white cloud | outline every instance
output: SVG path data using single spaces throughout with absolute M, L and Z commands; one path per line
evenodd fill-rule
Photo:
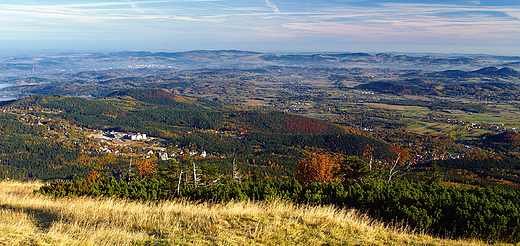
M 270 0 L 265 0 L 266 4 L 269 8 L 271 8 L 274 13 L 280 13 L 280 12 L 276 5 L 269 1 Z
M 36 1 L 24 4 L 0 2 L 0 26 L 1 40 L 14 37 L 57 38 L 68 35 L 73 38 L 77 32 L 94 39 L 102 35 L 116 39 L 123 37 L 127 39 L 149 37 L 167 40 L 172 37 L 179 38 L 188 36 L 198 38 L 203 35 L 209 40 L 225 39 L 230 37 L 234 40 L 267 42 L 277 38 L 282 41 L 304 39 L 312 43 L 310 38 L 337 39 L 340 44 L 345 40 L 372 41 L 385 42 L 389 40 L 417 40 L 443 42 L 457 41 L 462 43 L 470 39 L 488 42 L 499 37 L 501 42 L 517 43 L 515 37 L 520 36 L 520 8 L 510 7 L 490 7 L 472 5 L 383 3 L 376 7 L 358 7 L 332 4 L 339 1 L 322 4 L 318 1 L 312 5 L 303 5 L 295 1 L 277 2 L 282 11 L 270 0 L 261 1 L 225 0 L 184 0 L 122 1 L 113 0 L 109 2 L 58 4 L 51 5 Z M 488 14 L 485 12 L 504 13 L 512 17 Z M 456 15 L 463 12 L 471 14 Z
M 0 4 L 0 19 L 21 19 L 32 20 L 33 24 L 55 22 L 55 23 L 66 22 L 70 24 L 76 23 L 79 24 L 83 23 L 106 22 L 107 20 L 138 19 L 172 19 L 188 21 L 201 21 L 205 19 L 193 16 L 182 16 L 172 13 L 186 10 L 182 7 L 165 9 L 160 7 L 141 7 L 140 4 L 156 4 L 175 3 L 198 2 L 209 2 L 213 0 L 191 0 L 189 1 L 145 1 L 123 2 L 108 2 L 98 3 L 76 4 L 49 5 L 39 4 L 28 5 L 6 4 Z M 170 16 L 176 17 L 165 17 L 165 12 Z M 19 23 L 22 27 L 25 23 Z
M 328 10 L 307 14 L 307 18 L 302 18 L 284 24 L 286 28 L 332 34 L 345 35 L 365 35 L 370 36 L 374 34 L 393 36 L 397 34 L 408 32 L 417 35 L 434 35 L 445 36 L 449 34 L 457 34 L 456 30 L 460 30 L 465 34 L 471 33 L 471 28 L 475 34 L 493 34 L 501 31 L 508 32 L 517 28 L 513 35 L 520 35 L 520 21 L 515 17 L 520 14 L 519 9 L 491 7 L 443 5 L 408 4 L 386 4 L 378 8 L 356 8 Z M 455 15 L 445 16 L 441 13 L 476 13 L 494 11 L 508 14 L 514 18 L 496 17 L 485 15 L 479 15 L 477 19 L 473 14 L 467 15 Z M 444 27 L 446 31 L 442 32 Z

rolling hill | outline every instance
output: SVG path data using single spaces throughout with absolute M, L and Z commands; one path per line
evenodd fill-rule
M 293 167 L 309 148 L 349 155 L 362 155 L 367 145 L 372 146 L 375 150 L 374 154 L 380 159 L 392 159 L 395 155 L 390 149 L 390 145 L 385 142 L 364 136 L 348 128 L 339 126 L 325 121 L 274 111 L 258 111 L 229 107 L 213 101 L 200 98 L 181 96 L 164 90 L 151 89 L 147 90 L 121 90 L 99 99 L 86 99 L 77 97 L 55 96 L 33 96 L 14 101 L 2 103 L 3 109 L 22 110 L 18 117 L 27 114 L 32 115 L 38 119 L 45 118 L 41 126 L 33 125 L 29 126 L 38 129 L 54 129 L 54 135 L 44 137 L 58 139 L 64 143 L 68 142 L 73 154 L 67 161 L 72 162 L 82 154 L 77 149 L 87 149 L 85 143 L 94 141 L 81 136 L 90 129 L 125 132 L 139 132 L 164 140 L 161 146 L 173 146 L 200 151 L 205 151 L 213 155 L 238 156 L 245 162 L 253 159 L 265 164 L 264 171 L 276 175 L 292 175 Z M 31 164 L 31 168 L 38 168 L 42 172 L 31 172 L 31 178 L 51 178 L 57 176 L 48 174 L 54 172 L 50 166 L 53 162 L 39 162 L 44 168 L 35 163 Z M 19 146 L 20 151 L 36 158 L 37 154 L 26 152 L 23 146 Z M 274 170 L 268 163 L 274 162 L 283 167 Z M 11 156 L 9 148 L 4 148 L 0 154 Z M 60 119 L 70 122 L 70 126 L 59 125 Z M 32 142 L 54 142 L 49 139 L 36 139 Z M 17 163 L 19 171 L 23 166 L 23 161 Z M 220 166 L 228 164 L 213 159 Z M 80 139 L 76 140 L 70 135 L 79 135 Z M 70 134 L 71 129 L 77 129 Z M 85 168 L 80 172 L 85 174 Z M 73 172 L 68 169 L 67 173 Z

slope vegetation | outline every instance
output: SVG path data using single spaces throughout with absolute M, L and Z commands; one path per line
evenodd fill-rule
M 403 226 L 389 226 L 370 219 L 354 210 L 343 210 L 328 206 L 299 206 L 276 201 L 268 202 L 234 202 L 218 204 L 212 203 L 194 203 L 180 200 L 151 203 L 111 199 L 79 197 L 58 200 L 36 194 L 31 191 L 40 187 L 38 183 L 0 182 L 0 243 L 9 245 L 180 245 L 308 245 L 485 245 L 481 242 L 463 240 L 455 241 L 436 238 L 413 231 Z

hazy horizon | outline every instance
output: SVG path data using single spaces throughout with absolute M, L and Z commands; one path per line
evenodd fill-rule
M 229 0 L 190 0 L 112 1 L 99 0 L 70 2 L 61 0 L 29 1 L 2 0 L 0 4 L 0 17 L 2 21 L 0 43 L 0 54 L 60 52 L 84 52 L 153 51 L 176 52 L 195 50 L 240 50 L 270 53 L 291 52 L 357 52 L 378 53 L 385 52 L 408 53 L 435 53 L 478 54 L 520 56 L 520 0 L 469 0 L 465 1 L 399 0 L 329 0 L 325 1 Z

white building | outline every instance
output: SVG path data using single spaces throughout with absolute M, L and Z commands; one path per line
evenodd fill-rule
M 136 141 L 141 140 L 146 140 L 147 138 L 146 134 L 136 133 L 138 134 L 134 133 L 130 133 L 128 134 L 123 138 L 132 140 Z

